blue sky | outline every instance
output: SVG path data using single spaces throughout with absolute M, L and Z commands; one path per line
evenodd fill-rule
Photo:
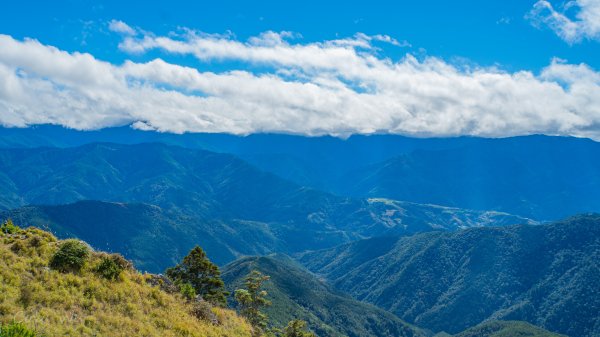
M 267 30 L 298 32 L 308 41 L 328 40 L 361 32 L 368 34 L 385 34 L 400 40 L 406 40 L 413 46 L 407 50 L 416 54 L 423 53 L 448 59 L 463 58 L 482 65 L 499 65 L 511 70 L 525 69 L 538 70 L 547 65 L 554 56 L 575 63 L 583 62 L 600 69 L 600 43 L 588 40 L 572 45 L 567 44 L 547 28 L 537 29 L 525 17 L 536 1 L 524 0 L 495 1 L 437 0 L 413 1 L 155 1 L 60 1 L 14 1 L 5 3 L 0 14 L 0 32 L 21 38 L 30 37 L 73 51 L 87 51 L 103 59 L 118 61 L 128 57 L 117 50 L 118 37 L 107 33 L 106 22 L 115 19 L 158 33 L 166 33 L 180 27 L 188 27 L 210 33 L 223 33 L 230 31 L 242 39 Z M 387 52 L 392 57 L 402 57 L 406 50 L 391 48 Z
M 423 136 L 473 135 L 490 136 L 536 133 L 579 135 L 597 138 L 600 133 L 599 79 L 600 59 L 600 0 L 555 1 L 428 1 L 373 1 L 363 2 L 303 1 L 206 2 L 198 1 L 22 1 L 3 4 L 0 14 L 0 34 L 5 34 L 5 82 L 16 84 L 0 92 L 0 123 L 7 126 L 25 126 L 40 123 L 52 123 L 83 129 L 132 123 L 137 127 L 176 132 L 195 131 L 246 133 L 270 131 L 307 134 L 394 133 Z M 162 105 L 136 106 L 125 97 L 165 95 Z M 89 82 L 98 67 L 103 68 L 113 77 Z M 275 97 L 249 90 L 263 84 L 279 94 Z M 36 107 L 24 97 L 43 97 Z M 64 63 L 63 73 L 52 68 L 52 62 Z M 242 85 L 250 86 L 238 94 L 228 89 Z M 93 60 L 81 61 L 80 53 L 88 53 Z M 114 82 L 109 92 L 99 83 Z M 59 92 L 62 101 L 51 100 Z M 120 24 L 132 33 L 115 28 Z M 57 56 L 53 48 L 67 53 Z M 37 39 L 36 45 L 24 38 Z

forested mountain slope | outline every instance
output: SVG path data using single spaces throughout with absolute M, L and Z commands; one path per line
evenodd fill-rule
M 600 334 L 600 295 L 597 290 L 600 282 L 600 215 L 582 215 L 548 225 L 533 226 L 521 225 L 497 228 L 475 228 L 452 232 L 435 232 L 418 234 L 413 236 L 376 238 L 343 245 L 332 249 L 303 254 L 298 259 L 311 270 L 325 277 L 336 287 L 351 294 L 358 299 L 373 303 L 396 314 L 402 319 L 428 329 L 456 333 L 487 319 L 522 320 L 547 329 L 572 336 L 596 336 Z
M 117 247 L 143 267 L 155 271 L 169 265 L 189 248 L 193 239 L 204 245 L 218 263 L 227 263 L 239 255 L 260 254 L 276 251 L 289 253 L 330 247 L 353 240 L 389 233 L 405 234 L 436 229 L 452 230 L 464 227 L 526 223 L 530 220 L 501 213 L 473 211 L 376 199 L 371 200 L 343 197 L 300 186 L 259 169 L 231 155 L 158 144 L 123 145 L 115 144 L 91 144 L 70 148 L 0 149 L 0 207 L 7 209 L 35 204 L 48 206 L 31 207 L 3 212 L 2 217 L 49 228 L 64 233 L 80 235 L 103 248 Z M 150 254 L 135 248 L 160 247 L 175 254 L 159 261 Z M 120 233 L 135 234 L 111 237 L 101 234 L 118 225 Z M 83 200 L 100 200 L 114 204 L 94 202 L 71 204 Z M 129 203 L 146 205 L 125 206 Z M 84 230 L 73 226 L 87 226 Z
M 444 138 L 413 138 L 394 135 L 354 135 L 346 139 L 330 137 L 310 137 L 276 134 L 256 134 L 245 136 L 194 133 L 174 134 L 136 130 L 126 126 L 93 131 L 77 131 L 49 125 L 42 125 L 29 128 L 0 128 L 0 147 L 74 147 L 99 142 L 130 144 L 156 142 L 235 155 L 266 171 L 299 184 L 342 195 L 364 197 L 383 197 L 420 203 L 430 203 L 472 209 L 502 211 L 540 220 L 554 220 L 581 212 L 600 211 L 599 173 L 600 163 L 600 144 L 589 139 L 544 136 L 538 135 L 492 139 L 472 137 Z
M 600 211 L 600 144 L 588 140 L 567 138 L 534 136 L 492 140 L 482 140 L 457 148 L 437 150 L 420 150 L 409 153 L 347 173 L 340 181 L 353 182 L 342 187 L 337 192 L 346 195 L 366 197 L 381 197 L 425 203 L 431 203 L 473 209 L 502 211 L 539 220 L 555 220 L 578 213 Z
M 532 325 L 526 322 L 518 321 L 488 321 L 490 322 L 485 322 L 455 335 L 453 337 L 566 337 L 564 335 L 553 333 L 541 328 Z M 434 336 L 437 337 L 444 337 L 442 336 Z
M 307 321 L 309 326 L 319 337 L 338 336 L 348 336 L 352 337 L 365 336 L 397 337 L 406 336 L 426 336 L 421 330 L 404 322 L 392 314 L 369 304 L 359 302 L 346 295 L 340 293 L 318 279 L 307 270 L 288 257 L 280 255 L 241 258 L 227 265 L 223 270 L 223 278 L 232 290 L 241 284 L 250 270 L 258 270 L 271 278 L 265 286 L 273 305 L 264 310 L 275 324 L 282 325 L 294 318 L 301 319 Z

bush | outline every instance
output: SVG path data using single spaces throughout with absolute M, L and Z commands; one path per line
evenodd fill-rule
M 220 324 L 217 316 L 212 310 L 212 305 L 206 301 L 202 300 L 198 300 L 193 303 L 192 311 L 192 315 L 198 319 L 212 323 L 214 325 Z
M 88 247 L 81 241 L 73 239 L 69 239 L 64 241 L 60 246 L 57 252 L 55 253 L 50 262 L 50 267 L 61 272 L 79 272 L 83 267 L 90 253 Z
M 25 251 L 26 249 L 25 245 L 24 245 L 23 241 L 15 241 L 11 247 L 11 251 L 15 253 L 15 254 L 19 254 Z
M 113 281 L 119 278 L 119 277 L 124 270 L 132 268 L 132 264 L 119 254 L 103 255 L 101 261 L 95 269 L 96 273 L 102 277 L 109 280 Z
M 186 300 L 191 301 L 195 299 L 196 297 L 196 292 L 193 286 L 189 283 L 185 283 L 180 285 L 180 292 Z
M 0 325 L 0 337 L 34 337 L 37 335 L 21 323 L 15 322 L 7 325 Z
M 317 337 L 314 333 L 306 330 L 307 322 L 300 320 L 291 320 L 285 328 L 283 332 L 282 337 Z
M 10 218 L 0 225 L 0 232 L 4 233 L 5 234 L 16 234 L 20 229 L 18 226 L 14 225 L 14 224 Z
M 35 235 L 36 236 L 32 236 L 28 243 L 30 247 L 37 248 L 41 247 L 43 245 L 43 241 L 42 240 L 39 236 Z

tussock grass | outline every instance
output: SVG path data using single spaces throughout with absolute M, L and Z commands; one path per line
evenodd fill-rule
M 35 228 L 29 228 L 10 233 L 0 232 L 0 323 L 21 322 L 41 336 L 162 336 L 196 336 L 200 337 L 251 336 L 251 326 L 231 310 L 220 308 L 211 308 L 221 324 L 215 325 L 192 316 L 192 306 L 184 301 L 180 295 L 169 294 L 146 283 L 148 276 L 131 269 L 124 270 L 115 281 L 103 278 L 96 271 L 106 254 L 93 251 L 80 271 L 63 273 L 50 268 L 49 264 L 60 243 L 52 234 Z

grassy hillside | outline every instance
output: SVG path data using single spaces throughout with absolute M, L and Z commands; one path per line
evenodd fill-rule
M 202 246 L 216 263 L 224 264 L 233 260 L 240 254 L 265 254 L 277 250 L 284 250 L 282 242 L 270 230 L 266 224 L 248 221 L 231 220 L 226 222 L 217 220 L 202 220 L 157 206 L 137 203 L 124 203 L 89 201 L 82 201 L 71 204 L 51 206 L 29 206 L 10 211 L 0 212 L 0 219 L 12 219 L 15 223 L 23 225 L 29 224 L 42 228 L 47 228 L 60 238 L 73 237 L 80 238 L 96 248 L 111 252 L 119 252 L 131 260 L 141 270 L 159 273 L 178 262 L 196 245 Z
M 244 278 L 250 270 L 256 269 L 271 277 L 265 288 L 268 292 L 273 305 L 265 310 L 274 325 L 283 326 L 292 319 L 301 319 L 307 321 L 310 328 L 320 337 L 335 336 L 348 336 L 352 337 L 365 336 L 407 336 L 424 336 L 420 330 L 409 325 L 390 313 L 365 303 L 359 302 L 334 290 L 288 257 L 280 255 L 262 257 L 249 257 L 238 260 L 226 266 L 223 271 L 223 279 L 233 289 L 242 283 Z
M 93 253 L 80 272 L 62 273 L 50 268 L 49 263 L 60 242 L 49 233 L 33 228 L 10 234 L 0 232 L 0 323 L 6 324 L 15 321 L 21 322 L 41 336 L 178 336 L 219 337 L 250 336 L 250 326 L 232 311 L 218 308 L 211 309 L 221 322 L 217 326 L 191 315 L 192 307 L 184 302 L 180 296 L 169 294 L 146 283 L 149 277 L 132 270 L 125 270 L 117 280 L 111 281 L 100 277 L 93 270 L 98 266 L 102 253 Z
M 584 215 L 548 225 L 529 226 L 523 225 L 492 228 L 475 228 L 454 232 L 436 232 L 419 234 L 409 237 L 391 237 L 366 240 L 341 246 L 333 249 L 304 254 L 298 259 L 313 271 L 322 275 L 336 287 L 351 294 L 356 298 L 375 304 L 396 314 L 402 319 L 427 329 L 457 333 L 488 319 L 523 320 L 550 330 L 573 336 L 600 336 L 600 295 L 597 288 L 600 283 L 600 215 Z

